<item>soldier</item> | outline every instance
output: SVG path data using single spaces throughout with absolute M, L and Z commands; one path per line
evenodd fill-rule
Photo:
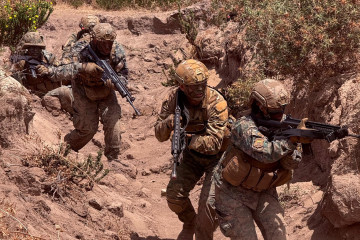
M 105 84 L 101 79 L 103 73 L 103 69 L 91 61 L 86 51 L 82 51 L 89 43 L 85 40 L 76 42 L 71 49 L 70 56 L 74 56 L 75 62 L 57 67 L 50 70 L 57 78 L 71 79 L 74 100 L 73 105 L 73 122 L 75 129 L 65 136 L 65 140 L 73 150 L 78 151 L 90 141 L 98 130 L 99 117 L 103 125 L 105 140 L 105 155 L 109 161 L 113 160 L 117 160 L 120 151 L 121 133 L 120 125 L 121 109 L 116 97 L 113 85 L 109 79 Z M 115 71 L 120 75 L 127 77 L 128 71 L 126 65 L 125 54 L 122 46 L 115 41 L 116 33 L 113 27 L 107 23 L 100 23 L 95 26 L 91 32 L 91 38 L 90 45 L 95 52 L 100 58 L 108 61 Z
M 11 56 L 11 58 L 14 63 L 12 67 L 13 77 L 23 84 L 27 88 L 37 95 L 41 97 L 49 91 L 54 89 L 60 86 L 61 82 L 56 80 L 47 70 L 47 67 L 44 65 L 49 65 L 54 64 L 55 60 L 54 55 L 50 53 L 45 50 L 46 47 L 44 43 L 43 38 L 38 32 L 29 32 L 24 35 L 19 44 L 17 48 L 17 54 Z
M 267 128 L 257 125 L 257 119 L 269 119 L 277 121 L 281 121 L 284 115 L 284 110 L 289 101 L 289 95 L 280 81 L 265 79 L 255 84 L 250 96 L 251 114 L 240 118 L 235 123 L 231 135 L 231 143 L 223 155 L 215 169 L 212 184 L 212 191 L 208 200 L 208 204 L 212 205 L 215 198 L 215 206 L 221 230 L 225 236 L 233 240 L 237 239 L 252 240 L 258 239 L 255 230 L 254 220 L 262 232 L 264 239 L 282 240 L 287 238 L 286 229 L 284 223 L 284 212 L 279 202 L 276 187 L 289 182 L 292 177 L 293 169 L 297 168 L 302 156 L 301 145 L 296 142 L 306 142 L 306 139 L 296 138 L 273 140 Z M 304 124 L 303 120 L 299 126 Z
M 173 129 L 174 114 L 176 102 L 176 94 L 179 94 L 179 99 L 187 109 L 189 113 L 189 122 L 186 128 L 186 139 L 187 145 L 183 153 L 183 158 L 181 163 L 177 168 L 177 179 L 171 179 L 167 187 L 167 200 L 169 208 L 178 215 L 179 220 L 183 222 L 183 228 L 177 239 L 193 239 L 194 232 L 196 239 L 208 240 L 212 239 L 215 226 L 213 216 L 216 214 L 210 209 L 206 209 L 205 201 L 208 195 L 213 168 L 217 163 L 221 155 L 220 150 L 222 145 L 228 117 L 227 103 L 219 92 L 207 86 L 207 82 L 209 75 L 208 70 L 204 64 L 196 60 L 190 59 L 180 63 L 176 70 L 176 76 L 180 87 L 172 91 L 163 104 L 155 126 L 155 134 L 157 139 L 161 142 L 168 140 Z M 205 177 L 199 201 L 198 217 L 189 198 L 189 193 L 205 172 Z
M 65 44 L 62 47 L 63 52 L 62 56 L 63 58 L 71 51 L 71 47 L 78 41 L 82 38 L 86 39 L 90 42 L 90 32 L 93 28 L 95 25 L 99 23 L 99 19 L 97 16 L 91 15 L 87 15 L 89 16 L 82 17 L 80 21 L 79 26 L 81 29 L 78 33 L 72 33 L 69 37 Z

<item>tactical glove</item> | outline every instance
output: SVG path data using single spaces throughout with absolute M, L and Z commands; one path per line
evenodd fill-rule
M 45 76 L 49 75 L 50 71 L 48 70 L 50 69 L 43 65 L 38 65 L 37 67 L 36 65 L 36 70 L 37 74 L 39 74 L 41 76 Z
M 102 80 L 102 77 L 104 70 L 95 63 L 91 62 L 85 62 L 87 63 L 82 63 L 82 65 L 80 69 L 79 68 L 79 72 L 82 78 L 83 84 L 87 85 L 88 86 L 99 86 L 104 84 Z
M 104 71 L 102 68 L 95 63 L 91 62 L 84 62 L 86 63 L 82 63 L 82 66 L 80 72 L 83 73 L 84 73 L 95 78 L 101 77 Z
M 168 128 L 172 130 L 173 130 L 174 126 L 174 114 L 172 114 L 168 116 L 165 120 L 165 122 Z
M 104 82 L 105 86 L 106 86 L 111 89 L 116 90 L 115 86 L 110 79 L 107 79 L 105 83 Z
M 22 60 L 18 61 L 18 62 L 14 64 L 14 68 L 18 71 L 20 71 L 24 69 L 25 67 L 26 61 L 25 60 Z
M 334 134 L 336 138 L 337 139 L 341 139 L 349 135 L 348 128 L 345 126 L 342 127 L 338 130 L 335 131 Z

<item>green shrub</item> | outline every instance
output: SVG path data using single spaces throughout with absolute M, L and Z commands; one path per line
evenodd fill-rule
M 166 9 L 170 7 L 175 7 L 179 1 L 180 0 L 111 0 L 113 1 L 105 0 L 95 0 L 98 5 L 98 6 L 107 10 L 118 10 L 125 7 L 129 7 L 134 8 L 139 7 L 148 8 L 153 9 L 151 8 L 159 7 L 163 9 Z M 187 5 L 191 3 L 192 3 L 196 2 L 191 0 L 188 0 L 180 2 L 184 5 Z
M 81 6 L 85 3 L 84 0 L 66 0 L 65 2 L 76 8 L 80 7 Z
M 257 58 L 264 63 L 264 70 L 268 76 L 280 75 L 293 76 L 297 78 L 310 78 L 314 80 L 331 76 L 347 71 L 357 64 L 357 57 L 360 44 L 360 5 L 357 1 L 341 0 L 337 1 L 329 0 L 312 1 L 308 0 L 261 0 L 257 1 L 247 0 L 227 0 L 223 1 L 213 0 L 214 15 L 213 19 L 222 19 L 231 12 L 237 12 L 235 19 L 241 28 L 246 30 L 246 39 L 249 45 L 256 47 Z
M 35 31 L 45 23 L 49 17 L 53 10 L 52 2 L 41 0 L 28 0 L 26 1 L 18 0 L 6 1 L 2 1 L 0 4 L 0 45 L 6 45 L 12 47 L 16 46 L 16 45 L 24 34 L 29 31 Z

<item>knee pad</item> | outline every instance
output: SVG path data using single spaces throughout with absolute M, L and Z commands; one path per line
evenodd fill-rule
M 189 199 L 188 198 L 179 200 L 177 199 L 171 199 L 167 198 L 167 202 L 170 209 L 177 214 L 178 214 L 185 211 L 191 204 Z

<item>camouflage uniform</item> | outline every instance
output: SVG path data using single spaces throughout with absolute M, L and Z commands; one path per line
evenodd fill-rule
M 301 158 L 300 150 L 296 150 L 297 146 L 287 139 L 279 140 L 272 140 L 261 132 L 253 119 L 252 115 L 248 115 L 237 120 L 234 125 L 231 134 L 231 144 L 224 153 L 214 171 L 214 175 L 212 181 L 210 196 L 207 201 L 208 206 L 215 206 L 220 228 L 224 235 L 234 240 L 254 240 L 258 239 L 256 234 L 254 220 L 260 229 L 264 238 L 268 240 L 279 240 L 287 238 L 286 229 L 284 223 L 284 211 L 278 200 L 278 196 L 276 190 L 276 186 L 282 185 L 291 179 L 293 170 L 285 167 L 284 162 L 300 162 Z M 227 168 L 231 165 L 232 161 L 236 162 L 237 175 L 231 175 L 226 172 Z M 265 102 L 269 100 L 269 95 L 263 98 L 259 94 L 259 98 Z M 263 180 L 269 182 L 260 189 L 259 185 Z M 251 183 L 250 180 L 258 173 L 260 177 Z M 235 183 L 236 177 L 241 174 L 245 176 Z M 229 176 L 234 177 L 234 181 L 229 179 Z M 246 169 L 243 173 L 239 170 Z M 267 180 L 266 176 L 271 176 Z M 249 166 L 248 170 L 245 166 Z
M 71 79 L 73 96 L 74 100 L 73 105 L 73 122 L 75 129 L 70 133 L 65 136 L 65 141 L 70 144 L 71 148 L 76 151 L 80 149 L 88 143 L 93 137 L 97 131 L 98 127 L 99 117 L 103 125 L 105 140 L 105 156 L 110 160 L 117 159 L 120 151 L 121 137 L 120 121 L 121 115 L 121 109 L 116 97 L 115 91 L 104 85 L 100 79 L 94 79 L 98 84 L 95 86 L 90 86 L 84 83 L 93 78 L 92 76 L 84 76 L 80 73 L 81 67 L 81 63 L 92 62 L 82 51 L 89 43 L 86 41 L 78 41 L 73 46 L 69 55 L 76 61 L 73 63 L 56 67 L 52 71 L 56 78 Z M 121 45 L 114 41 L 112 47 L 110 57 L 100 56 L 101 58 L 106 59 L 116 72 L 120 75 L 127 77 L 128 71 L 126 64 L 125 53 Z M 98 28 L 102 27 L 100 23 Z
M 51 75 L 46 75 L 42 76 L 37 74 L 35 79 L 32 75 L 31 70 L 25 65 L 21 65 L 19 61 L 12 66 L 12 76 L 16 79 L 35 94 L 41 97 L 49 91 L 61 86 L 61 80 L 55 78 Z M 42 48 L 42 54 L 41 59 L 36 59 L 50 65 L 55 64 L 55 56 L 45 50 L 45 45 L 42 38 L 38 32 L 29 32 L 24 35 L 17 48 L 17 54 L 25 56 L 31 56 L 26 52 L 28 47 L 35 47 Z
M 167 199 L 169 208 L 177 214 L 179 219 L 186 224 L 190 224 L 194 221 L 196 214 L 189 198 L 189 193 L 205 172 L 205 178 L 200 196 L 195 232 L 196 239 L 212 239 L 216 224 L 214 220 L 215 213 L 212 209 L 208 209 L 205 203 L 209 192 L 211 178 L 213 170 L 221 155 L 219 151 L 222 144 L 228 116 L 227 104 L 223 97 L 214 89 L 207 87 L 206 91 L 206 95 L 201 105 L 196 107 L 189 105 L 184 101 L 185 105 L 189 111 L 189 117 L 190 121 L 185 131 L 197 132 L 187 139 L 188 144 L 183 153 L 183 158 L 181 163 L 177 168 L 177 179 L 171 179 L 167 187 Z M 156 138 L 160 141 L 165 141 L 169 139 L 172 130 L 167 125 L 165 119 L 175 112 L 176 96 L 175 98 L 176 91 L 172 91 L 167 99 L 163 102 L 160 114 L 155 125 L 155 132 Z
M 81 39 L 90 42 L 90 33 L 89 33 L 95 25 L 99 23 L 99 18 L 93 15 L 89 15 L 85 17 L 82 17 L 80 21 L 79 26 L 81 29 L 80 31 L 76 33 L 72 33 L 68 38 L 66 42 L 62 47 L 63 52 L 62 57 L 62 58 L 66 58 L 68 53 L 71 52 L 71 49 L 74 44 Z

